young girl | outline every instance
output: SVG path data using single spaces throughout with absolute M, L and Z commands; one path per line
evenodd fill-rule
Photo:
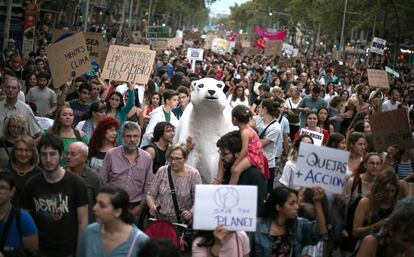
M 241 105 L 237 105 L 232 111 L 232 119 L 233 125 L 238 126 L 241 133 L 242 143 L 242 148 L 240 153 L 238 157 L 235 161 L 231 169 L 231 175 L 230 184 L 237 184 L 239 179 L 240 174 L 251 166 L 255 166 L 261 170 L 264 174 L 266 179 L 270 178 L 269 177 L 269 172 L 267 164 L 267 160 L 264 155 L 260 139 L 256 132 L 249 124 L 251 114 L 247 106 Z

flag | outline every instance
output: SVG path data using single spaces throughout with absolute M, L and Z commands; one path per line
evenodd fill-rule
M 285 40 L 286 38 L 287 32 L 285 31 L 269 32 L 264 28 L 263 28 L 256 26 L 255 28 L 255 32 L 258 36 L 271 40 Z

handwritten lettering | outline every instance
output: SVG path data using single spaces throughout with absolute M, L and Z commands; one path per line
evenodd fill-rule
M 222 224 L 226 226 L 252 226 L 253 218 L 247 217 L 234 217 L 220 216 L 216 216 L 214 217 L 217 223 L 218 224 Z
M 307 164 L 312 167 L 316 167 L 322 169 L 338 172 L 338 171 L 344 174 L 346 173 L 347 163 L 345 163 L 335 160 L 328 159 L 321 157 L 319 157 L 316 153 L 312 152 L 307 156 L 306 160 Z
M 308 180 L 312 181 L 313 184 L 321 184 L 333 186 L 342 188 L 343 187 L 345 182 L 344 179 L 337 177 L 333 175 L 326 174 L 319 172 L 315 172 L 314 174 L 313 170 L 310 170 L 306 176 L 304 180 L 304 181 L 308 181 Z

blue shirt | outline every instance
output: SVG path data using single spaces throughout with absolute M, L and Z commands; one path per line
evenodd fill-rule
M 22 237 L 27 237 L 37 235 L 38 231 L 36 226 L 32 218 L 28 212 L 24 210 L 20 210 L 20 230 L 22 234 L 21 236 L 17 227 L 17 222 L 16 217 L 14 217 L 10 227 L 9 233 L 7 239 L 5 243 L 4 250 L 6 252 L 15 250 L 23 247 L 22 241 Z M 2 235 L 5 223 L 6 222 L 0 222 L 0 235 Z
M 101 237 L 101 224 L 97 223 L 93 223 L 88 226 L 82 233 L 81 238 L 78 242 L 78 246 L 76 254 L 77 257 L 126 257 L 130 251 L 131 245 L 134 240 L 135 236 L 139 233 L 132 250 L 131 255 L 135 257 L 142 246 L 142 245 L 150 238 L 146 235 L 133 224 L 133 229 L 127 240 L 123 242 L 115 248 L 108 254 L 105 253 Z

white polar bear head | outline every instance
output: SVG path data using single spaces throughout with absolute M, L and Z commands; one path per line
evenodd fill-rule
M 225 84 L 221 81 L 211 78 L 204 78 L 199 80 L 192 82 L 192 86 L 191 101 L 195 109 L 198 105 L 199 106 L 215 108 L 219 107 L 223 111 L 228 103 L 226 96 L 223 91 Z

